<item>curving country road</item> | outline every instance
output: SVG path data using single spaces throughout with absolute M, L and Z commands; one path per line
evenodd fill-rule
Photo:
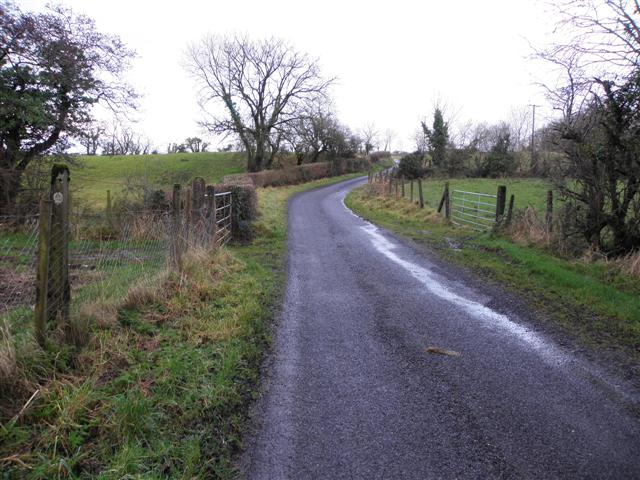
M 289 258 L 286 296 L 263 394 L 257 405 L 255 432 L 249 436 L 245 475 L 252 479 L 461 479 L 640 478 L 640 421 L 638 415 L 639 393 L 606 376 L 594 365 L 576 357 L 530 326 L 527 314 L 476 278 L 472 279 L 352 214 L 343 204 L 345 194 L 363 181 L 359 179 L 301 194 L 291 199 L 289 213 Z M 426 352 L 428 347 L 450 350 L 450 355 Z

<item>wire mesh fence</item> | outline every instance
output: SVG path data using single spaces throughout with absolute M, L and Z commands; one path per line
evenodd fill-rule
M 82 305 L 92 302 L 122 299 L 133 285 L 143 285 L 156 280 L 160 273 L 180 266 L 179 258 L 191 248 L 211 248 L 228 243 L 231 237 L 232 196 L 230 192 L 214 192 L 213 187 L 207 187 L 201 182 L 202 189 L 194 188 L 181 195 L 179 185 L 172 201 L 172 208 L 114 211 L 109 208 L 103 213 L 70 212 L 68 192 L 51 190 L 50 198 L 42 201 L 40 215 L 0 217 L 0 321 L 8 320 L 12 325 L 26 324 L 35 318 L 35 333 L 47 330 L 51 325 L 64 326 L 73 315 L 77 314 Z

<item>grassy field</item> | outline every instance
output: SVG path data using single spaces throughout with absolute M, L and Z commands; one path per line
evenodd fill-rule
M 213 254 L 195 251 L 188 256 L 182 273 L 161 275 L 152 287 L 117 288 L 123 297 L 116 303 L 95 303 L 84 313 L 92 316 L 92 334 L 87 345 L 82 348 L 52 344 L 44 351 L 38 349 L 25 331 L 15 358 L 19 371 L 12 384 L 0 383 L 0 478 L 48 479 L 53 478 L 231 478 L 235 475 L 234 456 L 241 448 L 241 435 L 258 379 L 261 362 L 270 342 L 270 324 L 283 292 L 287 233 L 286 202 L 294 193 L 356 176 L 347 175 L 284 188 L 258 189 L 260 218 L 255 225 L 256 238 L 250 245 L 230 247 Z M 8 365 L 9 360 L 0 354 L 0 368 Z M 26 401 L 35 392 L 32 402 Z M 26 331 L 30 325 L 20 325 Z
M 203 153 L 189 153 L 146 155 L 106 156 L 81 156 L 76 159 L 78 165 L 71 167 L 72 190 L 76 199 L 97 207 L 104 207 L 106 203 L 106 191 L 110 190 L 115 197 L 120 196 L 127 185 L 139 186 L 146 182 L 156 188 L 170 189 L 174 183 L 185 183 L 197 176 L 203 177 L 207 183 L 215 183 L 228 174 L 243 173 L 246 161 L 242 154 L 233 153 L 205 152 Z
M 481 234 L 466 228 L 453 227 L 444 223 L 443 219 L 430 208 L 420 209 L 406 200 L 369 194 L 366 186 L 351 193 L 346 200 L 346 204 L 364 218 L 427 246 L 449 260 L 469 267 L 483 275 L 498 281 L 509 290 L 517 292 L 529 301 L 532 307 L 544 312 L 566 331 L 591 344 L 628 348 L 635 356 L 640 345 L 640 281 L 604 263 L 590 263 L 561 259 L 542 249 L 512 243 L 508 238 L 487 233 Z
M 546 207 L 547 191 L 553 188 L 545 179 L 531 178 L 509 178 L 499 179 L 477 178 L 457 178 L 449 180 L 451 190 L 459 190 L 496 195 L 498 186 L 503 185 L 507 187 L 507 199 L 511 194 L 515 195 L 514 208 L 519 209 L 525 208 L 530 205 L 534 207 L 536 211 L 540 213 L 544 212 Z M 426 206 L 436 209 L 441 198 L 446 180 L 442 179 L 424 179 L 423 184 L 423 194 Z M 405 183 L 405 194 L 409 197 L 409 183 Z M 417 187 L 414 181 L 414 198 L 417 198 Z

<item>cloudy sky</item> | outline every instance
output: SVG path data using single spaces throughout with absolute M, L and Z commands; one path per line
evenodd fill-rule
M 200 134 L 197 124 L 200 114 L 193 82 L 182 67 L 185 48 L 208 33 L 245 33 L 256 38 L 276 36 L 289 40 L 295 48 L 319 59 L 325 75 L 338 77 L 333 93 L 339 117 L 355 130 L 372 121 L 379 130 L 393 129 L 398 135 L 393 148 L 413 149 L 413 134 L 421 119 L 430 115 L 436 102 L 444 103 L 454 122 L 460 124 L 468 120 L 494 122 L 507 119 L 511 110 L 533 103 L 544 105 L 539 111 L 541 121 L 553 115 L 536 81 L 547 80 L 540 64 L 529 59 L 532 44 L 540 45 L 553 27 L 553 19 L 546 14 L 544 4 L 535 0 L 381 1 L 342 1 L 326 0 L 322 2 L 286 1 L 239 1 L 63 0 L 64 4 L 95 19 L 99 30 L 117 34 L 138 54 L 130 74 L 130 81 L 143 96 L 136 129 L 147 136 L 163 151 L 169 142 L 181 142 L 185 137 Z M 42 9 L 48 1 L 20 0 L 22 9 Z

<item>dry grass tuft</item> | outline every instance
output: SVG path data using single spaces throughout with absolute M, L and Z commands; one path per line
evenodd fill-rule
M 612 260 L 612 263 L 618 268 L 628 274 L 635 277 L 640 278 L 640 250 L 637 250 L 626 255 Z
M 533 244 L 538 246 L 547 247 L 551 244 L 552 236 L 548 230 L 544 221 L 540 218 L 535 210 L 532 206 L 528 206 L 515 217 L 509 229 L 509 232 L 513 240 L 517 243 L 525 245 L 529 245 Z
M 94 302 L 82 304 L 79 309 L 79 316 L 88 320 L 100 328 L 105 329 L 113 327 L 117 322 L 117 317 L 118 313 L 116 304 L 111 303 L 107 303 L 99 300 Z
M 137 284 L 131 287 L 123 299 L 120 307 L 127 309 L 134 309 L 138 307 L 152 304 L 158 302 L 163 294 L 164 288 L 170 273 L 166 270 L 159 273 L 153 277 Z
M 14 383 L 16 379 L 17 371 L 16 352 L 12 336 L 7 322 L 5 321 L 3 325 L 0 325 L 0 387 L 10 385 Z

